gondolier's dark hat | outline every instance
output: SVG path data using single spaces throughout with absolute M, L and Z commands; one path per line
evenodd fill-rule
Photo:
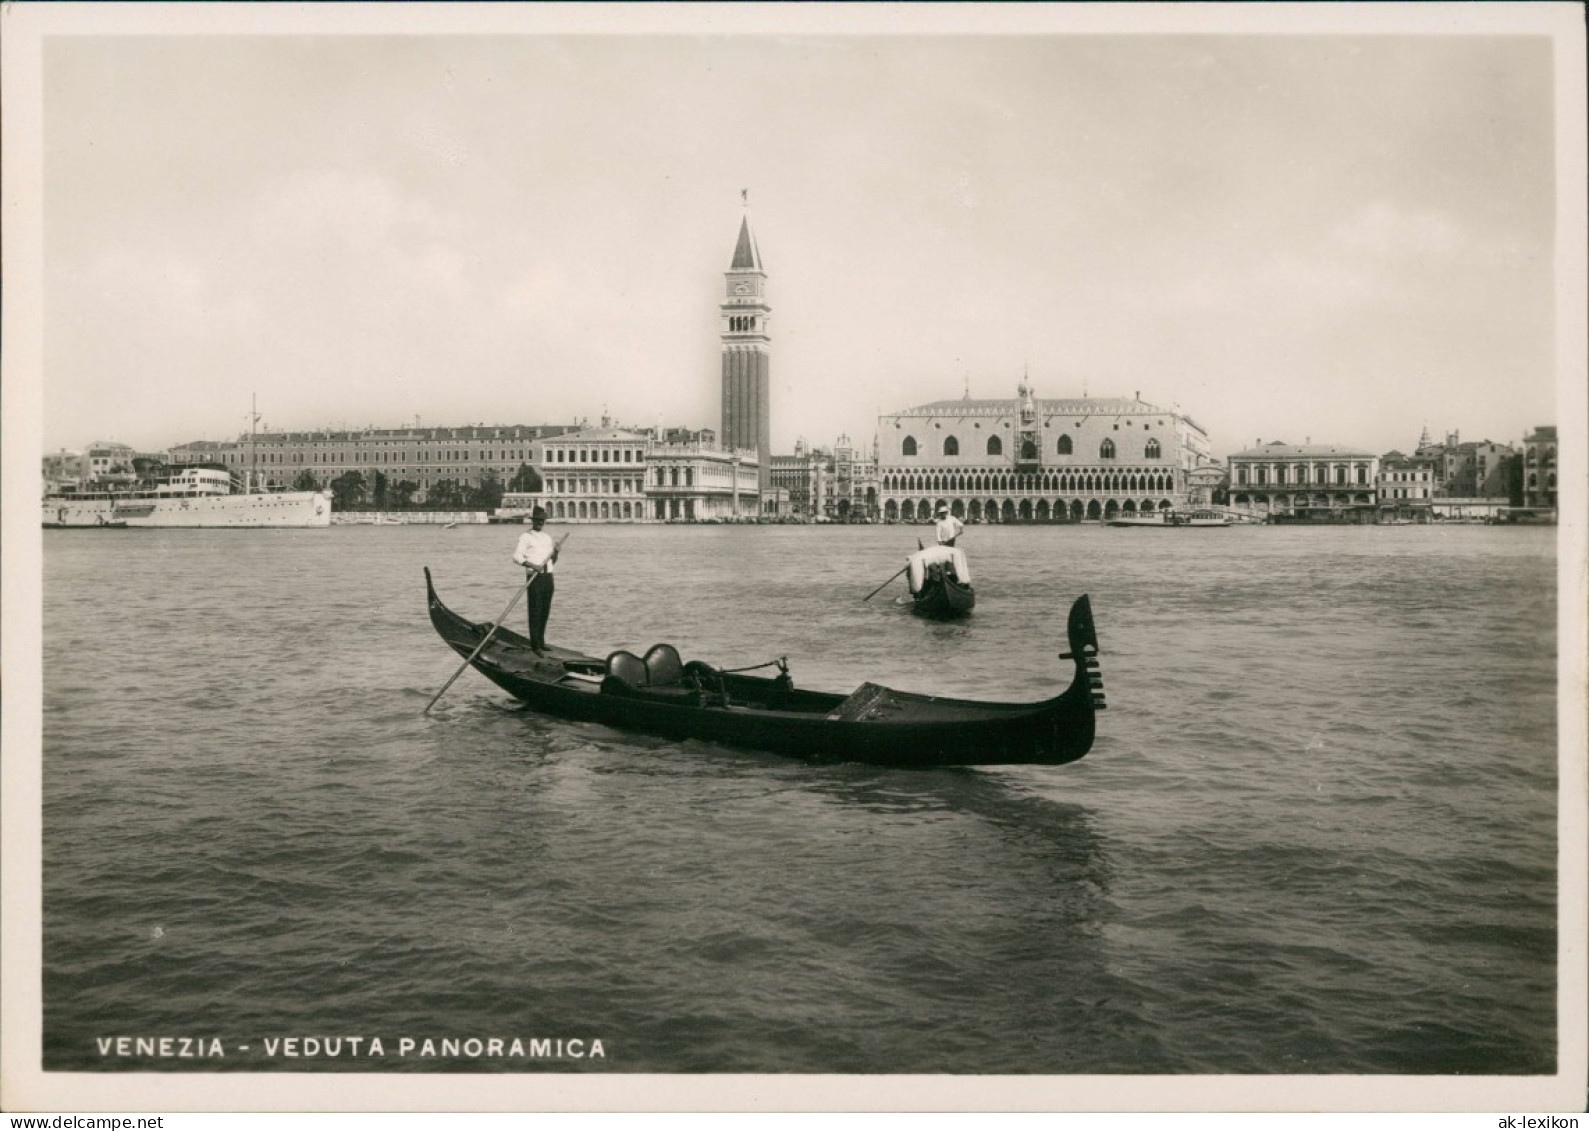
M 532 522 L 544 522 L 547 517 L 547 513 L 544 507 L 538 505 L 533 508 L 531 516 Z

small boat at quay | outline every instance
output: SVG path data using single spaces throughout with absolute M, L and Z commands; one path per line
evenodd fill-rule
M 221 528 L 330 527 L 333 501 L 326 494 L 315 491 L 275 492 L 241 490 L 226 469 L 190 466 L 152 487 L 122 491 L 53 494 L 43 497 L 42 525 L 46 528 L 162 528 L 166 527 Z
M 1076 598 L 1067 616 L 1067 650 L 1059 656 L 1074 665 L 1068 686 L 1053 698 L 1031 703 L 986 702 L 903 692 L 866 681 L 850 694 L 795 689 L 785 657 L 748 669 L 724 670 L 700 661 L 685 662 L 672 644 L 656 644 L 642 656 L 619 650 L 601 658 L 554 646 L 537 653 L 525 637 L 494 623 L 472 621 L 450 610 L 437 596 L 428 567 L 425 576 L 430 620 L 441 639 L 479 673 L 533 709 L 564 718 L 588 721 L 675 739 L 694 739 L 794 755 L 822 762 L 855 762 L 902 767 L 1029 764 L 1058 766 L 1084 757 L 1094 741 L 1096 712 L 1105 706 L 1097 643 L 1088 596 Z M 775 677 L 752 676 L 745 672 L 777 666 Z
M 1162 529 L 1197 527 L 1202 528 L 1226 527 L 1231 524 L 1229 518 L 1221 512 L 1207 509 L 1201 509 L 1184 512 L 1168 510 L 1132 515 L 1122 515 L 1106 520 L 1106 525 L 1117 527 L 1128 527 Z

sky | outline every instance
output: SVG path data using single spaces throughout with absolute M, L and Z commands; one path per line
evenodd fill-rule
M 1040 398 L 1132 396 L 1191 415 L 1220 456 L 1272 439 L 1410 451 L 1421 432 L 1509 442 L 1556 418 L 1556 149 L 1551 41 L 1542 36 L 1313 34 L 908 34 L 899 34 L 93 35 L 46 38 L 43 51 L 43 450 L 114 439 L 145 450 L 246 432 L 253 404 L 267 429 L 599 422 L 719 427 L 719 302 L 745 205 L 769 276 L 773 450 L 873 438 L 878 414 L 949 397 L 1011 397 L 1025 374 Z

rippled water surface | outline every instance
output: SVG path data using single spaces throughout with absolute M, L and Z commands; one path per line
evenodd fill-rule
M 963 624 L 927 624 L 890 603 L 904 583 L 862 602 L 915 545 L 906 528 L 578 527 L 563 552 L 549 639 L 598 654 L 668 639 L 690 657 L 738 667 L 787 654 L 798 686 L 845 691 L 868 679 L 907 689 L 1013 701 L 1045 696 L 1064 680 L 1064 614 L 1075 595 L 1092 595 L 1108 702 L 1092 754 L 1069 767 L 892 772 L 642 737 L 530 714 L 470 671 L 421 713 L 458 665 L 427 624 L 421 566 L 459 613 L 492 620 L 512 596 L 514 527 L 339 527 L 324 531 L 153 531 L 45 534 L 44 981 L 46 1067 L 58 1069 L 951 1073 L 1538 1073 L 1555 1071 L 1555 612 L 1553 531 L 1478 527 L 1144 531 L 1091 527 L 973 528 L 967 537 L 980 603 Z M 601 1040 L 605 1057 L 395 1056 L 402 1038 Z M 219 1039 L 227 1056 L 202 1061 L 101 1055 L 96 1039 L 117 1034 Z M 385 1059 L 268 1057 L 265 1040 L 330 1035 L 385 1038 Z

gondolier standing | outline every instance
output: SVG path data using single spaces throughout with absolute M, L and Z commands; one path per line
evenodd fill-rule
M 545 631 L 555 590 L 554 571 L 559 549 L 550 536 L 543 531 L 547 513 L 543 507 L 536 505 L 531 516 L 532 530 L 520 536 L 512 559 L 526 569 L 528 625 L 531 647 L 539 654 L 546 650 Z
M 936 533 L 938 545 L 954 547 L 956 539 L 963 530 L 963 523 L 957 518 L 951 515 L 950 510 L 947 504 L 940 503 L 936 510 Z

